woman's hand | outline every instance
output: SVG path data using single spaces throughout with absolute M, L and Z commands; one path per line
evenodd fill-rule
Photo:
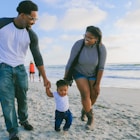
M 99 84 L 95 84 L 94 87 L 95 92 L 97 95 L 98 96 L 100 92 L 100 85 Z

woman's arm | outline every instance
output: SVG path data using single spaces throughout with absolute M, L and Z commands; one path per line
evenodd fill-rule
M 95 84 L 94 87 L 95 90 L 98 95 L 100 92 L 100 85 L 103 74 L 103 70 L 98 70 L 98 71 Z
M 107 52 L 105 46 L 104 45 L 99 47 L 100 49 L 99 54 L 100 52 L 99 57 L 100 57 L 99 62 L 98 73 L 97 71 L 96 81 L 94 87 L 97 94 L 101 93 L 100 92 L 100 86 L 101 80 L 103 76 L 104 69 L 105 65 Z
M 66 78 L 69 70 L 71 66 L 71 65 L 73 62 L 73 61 L 78 53 L 80 49 L 82 44 L 83 44 L 83 39 L 76 41 L 72 47 L 68 61 L 66 65 L 65 70 L 64 78 Z

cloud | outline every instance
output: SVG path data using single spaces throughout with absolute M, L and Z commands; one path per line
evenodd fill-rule
M 63 0 L 41 0 L 44 2 L 48 4 L 52 4 L 52 5 L 56 4 L 56 5 L 61 1 Z
M 90 25 L 95 25 L 102 22 L 106 18 L 107 14 L 106 12 L 96 7 L 92 1 L 88 0 L 86 2 L 82 0 L 75 2 L 73 0 L 69 1 L 63 1 L 60 0 L 58 3 L 58 7 L 54 10 L 59 11 L 54 14 L 44 13 L 39 16 L 39 19 L 38 24 L 40 29 L 48 31 L 49 30 L 56 30 L 58 29 L 70 31 L 71 30 L 81 30 L 87 26 Z M 60 3 L 61 3 L 63 2 L 63 4 L 61 4 L 61 10 L 60 7 Z M 49 2 L 48 0 L 45 2 Z
M 117 27 L 122 29 L 123 30 L 129 30 L 127 29 L 134 31 L 132 30 L 136 30 L 140 29 L 140 25 L 139 27 L 140 23 L 140 17 L 139 19 L 140 15 L 140 9 L 137 10 L 128 12 L 125 16 L 126 17 L 124 17 L 116 22 L 116 25 Z
M 125 6 L 127 8 L 131 8 L 132 4 L 132 1 L 128 1 Z
M 113 25 L 115 25 L 115 29 L 117 32 L 113 35 L 109 35 L 111 36 L 104 37 L 104 42 L 107 47 L 108 51 L 108 55 L 107 62 L 111 62 L 116 63 L 121 62 L 119 63 L 134 62 L 140 62 L 139 51 L 140 53 L 140 46 L 139 48 L 140 41 L 139 36 L 140 38 L 140 31 L 139 33 L 140 27 L 140 10 L 138 9 L 137 9 L 132 11 L 132 10 L 128 12 L 120 19 Z
M 106 13 L 105 12 L 101 10 L 96 7 L 91 8 L 93 9 L 81 8 L 71 8 L 66 11 L 64 16 L 62 20 L 61 19 L 60 24 L 59 26 L 64 29 L 67 30 L 80 30 L 84 28 L 89 25 L 95 25 L 99 23 L 103 20 L 105 19 L 106 15 Z M 97 15 L 98 13 L 98 16 L 96 16 Z M 95 19 L 95 15 L 96 17 Z
M 66 64 L 67 61 L 69 56 L 70 51 L 66 50 L 68 49 L 63 49 L 63 47 L 58 45 L 52 45 L 50 50 L 49 51 L 48 49 L 46 54 L 44 53 L 42 53 L 43 57 L 43 58 L 45 61 L 43 62 L 47 65 L 51 65 L 50 64 L 52 65 L 65 64 Z
M 136 49 L 135 46 L 132 45 L 131 48 L 128 49 L 128 48 L 121 46 L 121 50 L 120 47 L 117 47 L 113 49 L 107 49 L 107 63 L 130 63 L 134 62 L 132 63 L 137 62 L 135 63 L 139 62 L 138 63 L 140 62 L 139 52 L 136 46 Z
M 72 44 L 78 39 L 82 37 L 82 34 L 79 33 L 84 31 L 86 26 L 91 25 L 100 25 L 105 27 L 108 26 L 111 28 L 111 31 L 105 32 L 103 38 L 103 42 L 107 49 L 107 62 L 111 63 L 115 63 L 120 62 L 120 63 L 127 62 L 136 62 L 140 61 L 139 53 L 140 49 L 139 45 L 140 43 L 139 39 L 140 33 L 139 34 L 140 26 L 140 12 L 139 8 L 134 10 L 131 9 L 134 4 L 130 1 L 124 5 L 124 9 L 127 10 L 125 15 L 121 14 L 121 15 L 117 14 L 117 18 L 112 17 L 113 13 L 108 12 L 108 8 L 109 9 L 115 8 L 115 5 L 111 3 L 104 3 L 103 9 L 98 8 L 101 6 L 99 2 L 94 3 L 94 2 L 90 0 L 84 1 L 86 0 L 80 0 L 76 2 L 74 0 L 64 1 L 58 0 L 56 3 L 52 2 L 51 5 L 57 12 L 56 14 L 52 13 L 44 13 L 40 15 L 40 28 L 50 33 L 51 38 L 46 38 L 42 39 L 41 44 L 41 49 L 46 64 L 66 64 L 66 61 L 68 58 Z M 57 38 L 53 39 L 54 38 L 53 34 L 51 37 L 51 32 L 56 33 Z M 110 21 L 105 21 L 109 16 L 111 17 Z M 106 11 L 102 10 L 106 8 Z
M 72 42 L 75 40 L 79 40 L 77 39 L 84 37 L 81 35 L 74 35 L 76 34 L 70 35 L 66 34 L 62 34 L 59 38 L 60 40 Z
M 48 30 L 52 30 L 56 28 L 57 22 L 57 17 L 54 15 L 49 15 L 48 13 L 44 13 L 41 15 L 40 16 L 38 23 L 37 23 L 40 29 L 48 31 Z
M 140 27 L 140 17 L 139 19 L 140 15 L 140 10 L 138 9 L 139 10 L 130 11 L 126 13 L 127 14 L 122 17 L 122 18 L 117 21 L 116 21 L 114 25 L 117 32 L 113 35 L 111 35 L 107 38 L 105 38 L 106 42 L 112 42 L 109 44 L 116 44 L 116 46 L 126 46 L 128 47 L 134 45 L 138 45 L 139 47 L 140 41 L 139 42 L 140 31 L 139 33 Z
M 54 39 L 52 38 L 46 37 L 42 37 L 44 38 L 40 38 L 39 42 L 40 40 L 39 44 L 41 45 L 39 45 L 42 51 L 47 50 L 45 49 L 50 49 L 50 45 L 52 44 Z
M 37 27 L 38 25 L 40 31 L 46 32 L 50 32 L 49 37 L 44 36 L 46 37 L 39 36 L 40 51 L 41 51 L 44 61 L 45 65 L 54 64 L 66 64 L 67 61 L 70 53 L 71 48 L 74 42 L 75 41 L 82 37 L 82 35 L 76 35 L 75 32 L 71 35 L 72 34 L 68 34 L 68 30 L 70 33 L 73 29 L 74 30 L 76 31 L 85 29 L 86 26 L 91 24 L 91 25 L 100 23 L 102 21 L 106 18 L 107 14 L 102 10 L 95 6 L 93 2 L 89 0 L 79 0 L 75 2 L 75 0 L 63 1 L 65 0 L 42 0 L 48 4 L 45 6 L 51 6 L 48 8 L 53 9 L 53 10 L 49 10 L 49 12 L 49 14 L 47 10 L 43 13 L 41 12 L 39 16 L 39 20 L 37 22 Z M 56 32 L 57 36 L 57 38 L 56 38 L 51 34 L 55 32 Z M 31 56 L 27 56 L 27 57 L 30 61 L 32 58 Z M 55 10 L 56 12 L 54 13 L 52 12 L 51 11 Z

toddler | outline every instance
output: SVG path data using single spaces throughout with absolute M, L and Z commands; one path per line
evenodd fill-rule
M 47 96 L 52 97 L 54 97 L 56 106 L 55 115 L 55 128 L 54 128 L 57 132 L 61 131 L 60 127 L 62 123 L 63 120 L 65 120 L 65 125 L 64 123 L 63 130 L 64 132 L 68 131 L 72 123 L 72 114 L 70 110 L 69 111 L 69 106 L 68 91 L 68 83 L 64 80 L 59 80 L 56 82 L 57 90 L 58 91 L 53 92 L 48 88 L 46 88 L 46 92 Z

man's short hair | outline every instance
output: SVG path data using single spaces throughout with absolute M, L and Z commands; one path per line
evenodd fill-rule
M 27 14 L 31 14 L 32 11 L 38 11 L 38 6 L 36 4 L 29 0 L 25 0 L 21 2 L 20 2 L 16 10 L 17 10 L 18 14 L 22 13 Z

